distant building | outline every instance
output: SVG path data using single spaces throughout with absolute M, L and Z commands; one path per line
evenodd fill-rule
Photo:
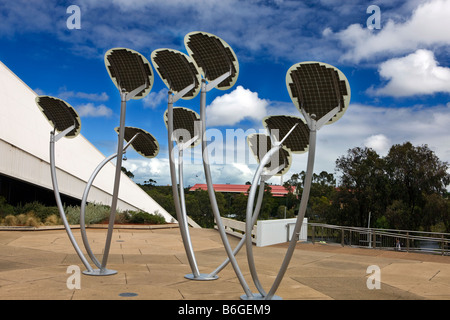
M 231 193 L 241 193 L 248 194 L 248 191 L 251 185 L 246 185 L 224 184 L 214 184 L 213 187 L 216 192 Z M 274 197 L 282 197 L 286 196 L 289 192 L 284 186 L 276 185 L 269 185 L 271 188 L 271 192 Z M 196 184 L 188 190 L 190 191 L 195 191 L 199 189 L 203 190 L 207 190 L 207 184 Z M 295 189 L 293 187 L 292 192 L 295 193 Z
M 11 203 L 24 203 L 32 201 L 39 201 L 46 204 L 54 203 L 54 198 L 50 172 L 49 155 L 49 145 L 51 126 L 36 105 L 34 98 L 38 95 L 0 61 L 0 196 L 4 197 Z M 56 162 L 58 182 L 63 201 L 67 204 L 79 204 L 87 182 L 94 170 L 105 158 L 84 136 L 80 135 L 73 139 L 61 139 L 56 144 Z M 159 212 L 169 222 L 174 221 L 171 215 L 156 202 L 126 175 L 122 173 L 119 196 L 118 207 L 123 210 L 141 210 L 151 213 Z M 115 167 L 110 161 L 98 175 L 89 193 L 88 202 L 102 203 L 107 205 L 111 204 Z

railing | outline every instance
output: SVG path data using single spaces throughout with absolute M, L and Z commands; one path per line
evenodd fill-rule
M 449 246 L 450 240 L 450 233 L 425 232 L 405 230 L 382 229 L 372 228 L 349 227 L 315 223 L 308 223 L 308 240 L 313 243 L 323 241 L 329 243 L 339 243 L 343 246 L 345 245 L 357 247 L 373 248 L 387 250 L 397 250 L 411 252 L 424 252 L 445 255 L 450 255 L 450 250 Z

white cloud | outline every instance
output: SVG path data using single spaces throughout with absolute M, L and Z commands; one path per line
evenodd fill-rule
M 113 113 L 113 111 L 109 108 L 102 104 L 103 105 L 96 106 L 92 103 L 86 103 L 88 104 L 83 104 L 76 107 L 76 109 L 80 117 L 111 117 Z
M 99 94 L 95 93 L 76 92 L 72 91 L 66 91 L 64 90 L 58 94 L 58 97 L 64 100 L 67 99 L 72 98 L 76 98 L 85 99 L 93 101 L 106 101 L 110 98 L 109 97 L 106 92 L 103 92 Z
M 234 125 L 246 119 L 260 121 L 265 117 L 267 113 L 268 101 L 258 97 L 258 93 L 251 91 L 240 86 L 238 86 L 235 90 L 230 93 L 215 98 L 211 104 L 206 108 L 207 122 L 207 126 L 221 126 Z
M 389 81 L 386 86 L 378 89 L 370 88 L 367 93 L 379 95 L 384 95 L 397 97 L 410 96 L 424 94 L 432 94 L 438 92 L 450 92 L 450 68 L 438 66 L 438 62 L 435 59 L 433 52 L 426 50 L 417 50 L 416 52 L 401 58 L 394 58 L 382 63 L 379 68 L 379 72 L 381 77 Z
M 380 155 L 385 156 L 391 146 L 391 143 L 389 139 L 383 134 L 375 134 L 377 135 L 372 135 L 366 139 L 365 138 L 364 144 L 365 146 L 374 150 Z
M 145 97 L 143 99 L 144 108 L 149 108 L 154 109 L 158 107 L 161 103 L 166 102 L 167 104 L 168 90 L 164 88 L 157 92 L 151 92 Z
M 450 122 L 450 106 L 444 105 L 438 105 L 433 107 L 387 108 L 356 104 L 350 104 L 349 108 L 340 120 L 319 130 L 317 136 L 316 157 L 314 171 L 318 173 L 324 170 L 333 173 L 335 169 L 335 162 L 338 157 L 346 155 L 348 150 L 355 147 L 371 147 L 381 156 L 385 156 L 392 144 L 401 144 L 409 140 L 415 146 L 426 144 L 434 151 L 441 161 L 450 162 L 450 148 L 448 142 L 450 138 L 450 132 L 447 127 Z M 239 157 L 235 160 L 225 157 L 214 161 L 214 157 L 210 156 L 212 177 L 214 183 L 243 183 L 251 181 L 257 166 L 254 162 L 250 163 L 250 157 Z M 160 153 L 157 158 L 149 160 L 134 160 L 129 157 L 124 166 L 136 176 L 135 181 L 144 181 L 150 178 L 155 180 L 161 185 L 170 184 L 170 178 L 167 155 Z M 186 155 L 184 169 L 184 180 L 186 186 L 198 183 L 205 183 L 201 158 L 201 147 L 193 149 L 194 155 L 194 161 L 189 161 L 189 156 Z M 299 155 L 293 155 L 293 162 L 290 170 L 282 179 L 287 180 L 292 174 L 306 170 L 307 153 Z M 244 144 L 226 144 L 226 139 L 221 139 L 222 147 L 215 145 L 216 151 L 235 154 L 225 148 L 238 148 Z M 279 184 L 280 177 L 273 177 L 269 182 Z M 239 153 L 248 152 L 243 149 Z M 210 152 L 212 152 L 212 145 L 210 145 Z
M 447 18 L 450 14 L 450 0 L 434 0 L 422 4 L 417 7 L 412 14 L 409 20 L 402 22 L 394 22 L 392 19 L 382 23 L 380 31 L 369 30 L 365 25 L 353 24 L 348 27 L 344 30 L 335 34 L 343 45 L 348 48 L 348 52 L 342 56 L 342 60 L 349 61 L 358 62 L 364 59 L 369 59 L 378 56 L 385 56 L 389 54 L 403 54 L 415 50 L 420 47 L 441 46 L 446 46 L 450 45 L 450 33 L 445 31 L 450 29 L 450 19 Z M 383 11 L 381 11 L 381 19 L 383 19 Z

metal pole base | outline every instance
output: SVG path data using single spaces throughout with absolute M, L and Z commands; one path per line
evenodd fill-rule
M 255 294 L 253 294 L 253 297 L 250 297 L 246 295 L 245 294 L 240 296 L 240 299 L 243 300 L 266 300 L 265 297 L 266 296 L 263 296 L 259 293 Z M 279 296 L 275 295 L 270 299 L 273 300 L 284 300 Z
M 95 269 L 91 271 L 87 270 L 83 271 L 82 273 L 86 275 L 93 276 L 106 276 L 113 275 L 119 273 L 115 270 L 108 269 L 104 268 L 106 269 Z
M 208 274 L 202 273 L 198 275 L 200 276 L 195 276 L 195 275 L 191 273 L 192 274 L 186 274 L 184 277 L 187 279 L 191 280 L 204 281 L 208 281 L 215 280 L 219 278 L 217 275 L 212 276 Z

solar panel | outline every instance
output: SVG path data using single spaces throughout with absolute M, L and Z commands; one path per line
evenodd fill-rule
M 247 138 L 247 142 L 254 156 L 259 163 L 266 154 L 273 146 L 270 137 L 264 134 L 254 133 L 256 134 L 250 134 Z M 284 164 L 286 165 L 276 173 L 275 176 L 283 175 L 288 172 L 291 166 L 292 162 L 292 157 L 290 152 L 283 147 L 278 151 L 264 167 L 270 171 L 271 171 Z
M 40 110 L 44 115 L 49 122 L 51 126 L 55 128 L 57 132 L 61 132 L 75 124 L 75 128 L 64 137 L 70 138 L 74 138 L 79 134 L 81 127 L 81 122 L 78 114 L 74 108 L 66 102 L 60 99 L 54 97 L 48 96 L 38 96 L 35 100 L 37 105 Z
M 173 128 L 175 136 L 177 143 L 180 143 L 184 141 L 188 141 L 196 136 L 199 138 L 192 142 L 190 147 L 194 147 L 198 145 L 201 141 L 201 132 L 200 128 L 201 124 L 200 116 L 195 112 L 189 109 L 181 107 L 174 107 L 173 110 Z M 168 126 L 168 111 L 167 109 L 164 115 L 164 120 L 167 128 Z
M 192 84 L 195 83 L 195 87 L 181 98 L 184 99 L 192 99 L 200 92 L 200 75 L 194 62 L 191 57 L 179 51 L 171 49 L 157 49 L 151 53 L 151 59 L 157 72 L 167 87 L 175 93 L 180 91 Z
M 350 99 L 350 87 L 347 79 L 341 71 L 333 66 L 321 62 L 310 61 L 294 64 L 288 71 L 286 77 L 286 83 L 288 91 L 293 102 L 299 110 L 302 108 L 310 115 L 315 114 L 318 121 L 320 118 L 339 105 L 340 111 L 327 123 L 329 124 L 338 120 L 345 112 L 348 107 Z
M 142 85 L 147 84 L 146 88 L 134 96 L 133 99 L 140 99 L 146 96 L 151 90 L 154 80 L 154 75 L 152 71 L 152 68 L 148 60 L 141 54 L 133 50 L 125 48 L 114 48 L 107 51 L 104 58 L 106 68 L 113 82 L 119 90 L 124 89 L 128 93 Z
M 292 128 L 297 124 L 295 128 L 283 142 L 283 147 L 284 147 L 291 152 L 298 154 L 306 152 L 308 150 L 309 138 L 310 131 L 305 123 L 302 119 L 298 117 L 281 115 L 275 116 L 268 116 L 263 119 L 263 124 L 270 133 L 271 135 L 276 137 L 277 141 L 281 141 Z
M 232 87 L 236 82 L 239 72 L 239 66 L 237 58 L 231 47 L 222 39 L 212 34 L 204 32 L 197 32 L 188 33 L 185 37 L 184 41 L 188 52 L 195 62 L 203 77 L 210 82 L 231 70 L 231 76 L 224 80 L 216 86 L 217 89 L 226 90 Z
M 159 145 L 157 141 L 153 135 L 142 129 L 134 127 L 125 127 L 124 138 L 128 143 L 138 132 L 140 134 L 135 138 L 131 144 L 134 150 L 143 156 L 147 158 L 152 158 L 156 157 L 159 152 Z M 118 134 L 119 128 L 116 126 L 115 130 Z

